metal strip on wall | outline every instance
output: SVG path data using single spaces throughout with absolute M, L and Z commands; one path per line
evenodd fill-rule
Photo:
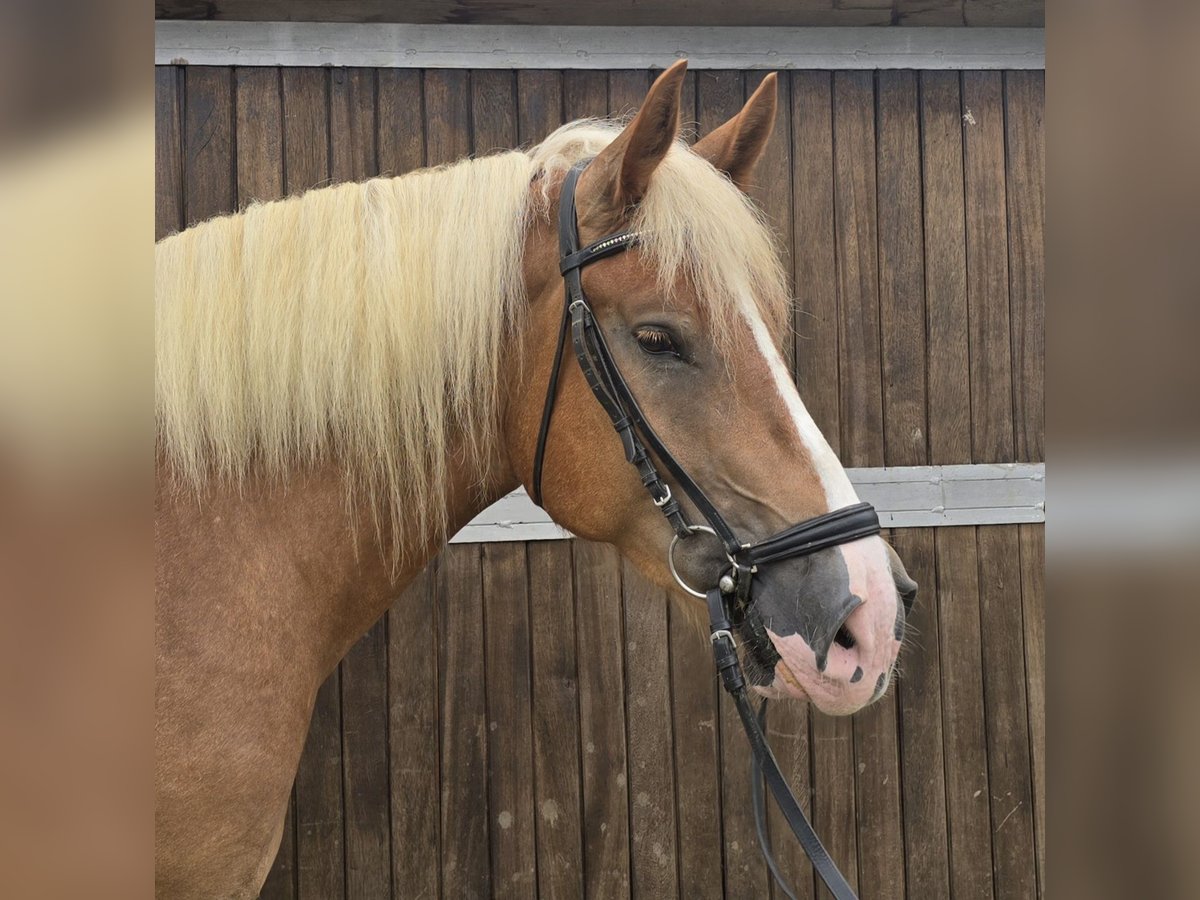
M 692 69 L 971 69 L 1045 69 L 1045 32 L 1037 28 L 763 27 L 661 27 L 440 25 L 162 20 L 155 23 L 155 64 L 164 65 L 327 66 L 500 69 L 638 69 L 664 66 L 685 57 Z
M 847 469 L 861 499 L 875 504 L 884 528 L 1040 523 L 1045 521 L 1045 464 L 1020 463 Z M 490 506 L 454 536 L 451 542 L 464 543 L 565 539 L 572 536 L 554 523 L 546 512 L 535 505 L 521 489 Z

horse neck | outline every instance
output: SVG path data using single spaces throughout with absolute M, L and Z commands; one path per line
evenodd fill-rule
M 213 602 L 220 602 L 222 617 L 246 634 L 280 632 L 277 622 L 288 622 L 289 651 L 308 657 L 322 678 L 385 611 L 444 544 L 446 535 L 418 532 L 403 515 L 394 518 L 400 528 L 414 528 L 400 535 L 403 558 L 394 560 L 390 510 L 373 510 L 349 501 L 347 477 L 338 465 L 331 463 L 283 481 L 249 477 L 239 486 L 212 482 L 199 497 L 167 475 L 159 479 L 158 518 L 160 590 L 173 597 L 175 612 L 185 617 L 211 617 Z M 481 486 L 477 470 L 450 466 L 444 488 L 449 536 L 515 485 L 515 480 L 500 474 Z M 505 472 L 504 466 L 492 466 L 492 472 Z

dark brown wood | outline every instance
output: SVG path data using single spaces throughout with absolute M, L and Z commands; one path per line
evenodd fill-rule
M 892 531 L 892 543 L 911 577 L 920 585 L 917 601 L 907 621 L 906 642 L 901 655 L 897 688 L 900 724 L 901 776 L 907 897 L 943 900 L 950 897 L 950 868 L 944 751 L 939 617 L 941 597 L 937 585 L 934 529 L 901 529 Z
M 1038 892 L 1038 898 L 1045 896 L 1046 789 L 1045 729 L 1045 601 L 1044 582 L 1045 560 L 1045 526 L 1022 524 L 1019 528 L 1026 679 L 1034 812 Z
M 963 73 L 964 137 L 964 173 L 971 368 L 973 454 L 976 460 L 1013 458 L 1014 446 L 1009 299 L 1003 83 L 1001 73 Z M 1031 772 L 1026 709 L 1019 549 L 1016 525 L 978 529 L 982 654 L 990 794 L 994 890 L 996 898 L 1025 898 L 1036 895 Z
M 937 528 L 935 535 L 942 687 L 944 751 L 951 874 L 951 897 L 958 898 L 993 898 L 990 810 L 991 798 L 988 776 L 986 733 L 984 720 L 977 548 L 974 527 Z
M 672 690 L 667 598 L 663 590 L 650 584 L 626 561 L 622 561 L 622 588 L 625 617 L 626 704 L 629 752 L 628 763 L 630 817 L 631 891 L 637 897 L 671 897 L 679 895 L 677 864 L 676 800 L 673 758 Z
M 552 900 L 583 897 L 582 808 L 578 680 L 577 675 L 572 552 L 567 542 L 529 542 L 528 563 L 532 661 L 533 729 L 537 856 L 538 897 Z
M 940 27 L 964 26 L 963 0 L 894 0 L 894 24 L 909 26 Z
M 155 67 L 155 241 L 184 228 L 183 197 L 184 188 L 181 89 L 183 70 L 177 67 Z
M 285 192 L 290 195 L 326 184 L 329 179 L 329 110 L 328 105 L 329 71 L 320 69 L 283 69 L 281 73 L 283 102 L 284 158 Z
M 981 616 L 989 778 L 991 794 L 991 837 L 996 898 L 1010 899 L 1036 897 L 1037 887 L 1033 817 L 1034 802 L 1027 709 L 1021 570 L 1018 525 L 978 528 Z
M 576 541 L 573 547 L 576 594 L 576 617 L 580 702 L 580 732 L 583 748 L 582 760 L 584 865 L 585 896 L 592 899 L 626 895 L 630 892 L 629 809 L 626 730 L 624 710 L 625 690 L 620 562 L 615 550 L 607 545 Z
M 840 383 L 842 418 L 840 457 L 845 466 L 882 465 L 882 411 L 879 340 L 879 315 L 873 75 L 869 72 L 837 72 L 833 79 L 834 213 L 836 239 L 839 313 Z
M 283 195 L 282 100 L 281 69 L 266 67 L 244 67 L 235 70 L 236 105 L 236 125 L 235 134 L 237 169 L 237 198 L 239 208 L 244 208 L 253 202 L 275 200 Z
M 425 166 L 425 140 L 422 103 L 422 73 L 416 70 L 396 69 L 381 69 L 378 73 L 378 167 L 381 175 L 397 176 Z
M 1044 367 L 1045 347 L 1044 296 L 1045 270 L 1044 237 L 1045 209 L 1045 161 L 1044 140 L 1045 72 L 1006 72 L 1005 76 L 1006 170 L 1009 248 L 1010 308 L 1013 347 L 1012 360 L 1015 439 L 1015 457 L 1019 462 L 1044 460 Z
M 233 140 L 233 93 L 231 69 L 214 67 L 189 67 L 181 73 L 186 85 L 184 108 L 184 209 L 187 226 L 215 216 L 232 212 L 236 206 L 235 191 Z
M 493 898 L 535 898 L 537 889 L 533 781 L 533 759 L 531 715 L 528 580 L 524 545 L 511 543 L 483 547 L 483 575 L 489 760 L 488 775 Z
M 839 450 L 841 427 L 838 387 L 838 313 L 837 274 L 833 202 L 832 75 L 826 72 L 795 72 L 791 74 L 792 90 L 793 182 L 795 293 L 796 298 L 794 363 L 799 391 L 812 417 L 835 451 Z
M 437 563 L 431 563 L 404 592 L 388 613 L 388 731 L 392 857 L 392 888 L 394 896 L 438 897 L 440 888 L 440 770 L 438 701 L 441 681 L 437 656 Z
M 522 70 L 517 73 L 518 131 L 519 143 L 523 146 L 530 146 L 540 141 L 550 132 L 563 123 L 563 76 L 559 72 L 543 70 Z
M 939 465 L 971 462 L 971 423 L 963 179 L 962 118 L 959 75 L 952 72 L 926 72 L 921 75 L 921 121 L 924 197 L 925 276 L 928 340 L 928 418 L 930 463 Z
M 488 753 L 486 691 L 483 637 L 483 593 L 480 544 L 451 544 L 442 552 L 437 581 L 437 615 L 440 634 L 441 809 L 442 895 L 477 899 L 491 896 L 489 852 Z
M 293 787 L 286 814 L 283 832 L 275 861 L 260 892 L 260 900 L 293 900 L 297 895 L 295 791 Z

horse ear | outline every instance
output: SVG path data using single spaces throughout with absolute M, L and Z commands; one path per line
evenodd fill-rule
M 610 211 L 619 214 L 641 201 L 647 191 L 651 176 L 666 155 L 678 133 L 680 97 L 687 60 L 679 60 L 659 76 L 653 84 L 636 116 L 617 137 L 597 155 L 587 172 L 588 187 L 611 205 Z
M 737 115 L 696 143 L 692 149 L 719 170 L 726 173 L 734 184 L 744 191 L 748 189 L 753 177 L 755 167 L 763 152 L 773 130 L 777 100 L 777 76 L 772 72 L 762 82 Z

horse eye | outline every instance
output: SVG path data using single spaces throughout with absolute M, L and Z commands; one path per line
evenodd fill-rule
M 660 329 L 648 328 L 643 328 L 636 331 L 635 336 L 640 346 L 645 352 L 655 355 L 669 355 L 680 356 L 679 352 L 671 335 L 667 332 Z

